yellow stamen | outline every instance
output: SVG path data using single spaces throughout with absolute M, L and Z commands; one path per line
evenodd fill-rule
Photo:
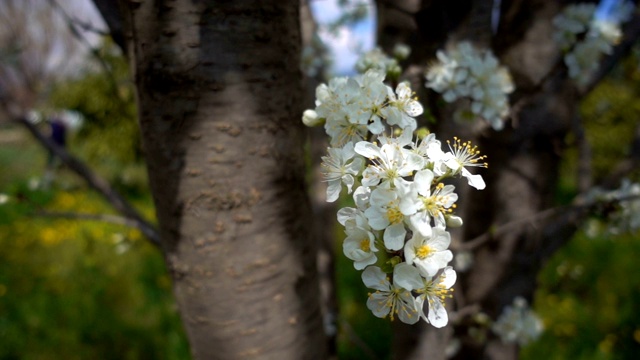
M 387 219 L 388 217 L 390 223 L 393 224 L 397 224 L 402 222 L 404 218 L 403 214 L 400 211 L 399 207 L 397 206 L 393 206 L 388 208 L 387 209 Z
M 430 255 L 430 254 L 434 252 L 434 250 L 429 246 L 425 244 L 418 248 L 417 248 L 416 252 L 416 256 L 421 259 L 423 259 Z
M 369 239 L 362 239 L 360 243 L 360 249 L 366 252 L 369 252 L 370 250 L 370 243 Z

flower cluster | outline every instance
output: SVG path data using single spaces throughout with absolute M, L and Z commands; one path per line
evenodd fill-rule
M 552 20 L 556 30 L 553 38 L 565 53 L 564 61 L 569 71 L 569 76 L 580 86 L 584 86 L 590 81 L 591 77 L 596 70 L 603 55 L 610 54 L 614 45 L 619 42 L 621 36 L 620 23 L 626 19 L 617 15 L 608 20 L 595 19 L 596 4 L 579 3 L 568 6 Z
M 377 317 L 399 318 L 403 322 L 413 324 L 421 318 L 439 328 L 447 324 L 448 316 L 444 306 L 445 300 L 450 297 L 457 273 L 448 265 L 454 256 L 448 248 L 451 240 L 447 227 L 462 225 L 462 220 L 454 214 L 458 196 L 453 185 L 445 184 L 443 180 L 456 176 L 465 177 L 470 185 L 481 190 L 486 186 L 481 176 L 472 174 L 469 167 L 487 167 L 477 148 L 470 143 L 454 138 L 454 142 L 448 142 L 449 151 L 443 151 L 441 143 L 432 133 L 414 141 L 415 119 L 423 110 L 406 83 L 400 83 L 395 91 L 383 83 L 384 75 L 371 69 L 363 75 L 355 78 L 340 78 L 319 86 L 316 91 L 317 99 L 315 110 L 308 110 L 303 117 L 311 114 L 317 119 L 324 119 L 326 132 L 331 138 L 328 154 L 322 158 L 323 171 L 327 184 L 327 201 L 331 202 L 337 200 L 342 190 L 352 193 L 355 207 L 346 207 L 338 210 L 338 220 L 345 228 L 346 238 L 343 243 L 343 250 L 346 257 L 352 260 L 357 270 L 363 270 L 362 281 L 374 291 L 368 297 L 367 306 Z M 425 303 L 429 308 L 425 314 Z
M 381 49 L 376 47 L 360 56 L 360 57 L 355 64 L 355 68 L 359 73 L 363 74 L 370 70 L 374 70 L 383 73 L 392 78 L 398 78 L 402 70 L 398 62 L 405 59 L 409 56 L 411 50 L 409 46 L 402 44 L 397 44 L 393 50 L 393 57 L 390 57 L 384 53 Z
M 324 84 L 319 85 L 316 90 L 316 110 L 306 110 L 304 116 L 308 119 L 315 119 L 315 121 L 305 121 L 305 125 L 310 123 L 317 125 L 324 122 L 325 130 L 330 137 L 330 144 L 334 147 L 342 147 L 349 143 L 355 143 L 366 138 L 368 133 L 379 135 L 385 130 L 385 124 L 412 131 L 418 127 L 415 117 L 423 113 L 423 106 L 411 96 L 414 95 L 407 83 L 400 83 L 395 90 L 383 83 L 386 74 L 369 69 L 364 75 L 355 78 L 345 77 L 333 78 L 328 85 Z
M 426 87 L 442 94 L 445 101 L 450 102 L 463 98 L 470 100 L 470 110 L 473 115 L 481 117 L 488 121 L 494 129 L 501 130 L 504 126 L 504 120 L 509 112 L 508 94 L 515 90 L 510 74 L 506 68 L 500 65 L 495 56 L 488 50 L 478 50 L 468 42 L 459 42 L 449 52 L 438 51 L 436 55 L 438 60 L 428 68 L 426 75 Z
M 506 343 L 516 343 L 522 346 L 537 339 L 543 331 L 543 324 L 539 317 L 530 309 L 526 300 L 519 296 L 514 299 L 512 306 L 506 306 L 497 321 L 493 324 L 492 328 L 493 332 L 500 336 L 501 340 Z

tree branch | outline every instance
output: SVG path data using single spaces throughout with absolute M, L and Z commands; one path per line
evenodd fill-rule
M 546 209 L 530 217 L 525 218 L 512 221 L 499 226 L 490 228 L 490 230 L 480 235 L 469 241 L 460 244 L 455 250 L 462 251 L 468 251 L 473 250 L 483 245 L 493 239 L 497 239 L 501 235 L 520 228 L 521 227 L 527 225 L 533 225 L 538 222 L 570 210 L 574 206 L 568 205 L 569 206 L 564 206 Z
M 457 251 L 470 251 L 479 247 L 493 239 L 497 239 L 502 235 L 526 225 L 535 226 L 535 223 L 552 218 L 556 216 L 562 215 L 563 220 L 561 222 L 575 222 L 575 216 L 585 214 L 602 203 L 599 201 L 591 201 L 586 203 L 580 203 L 567 205 L 546 209 L 526 218 L 515 220 L 493 228 L 471 240 L 458 245 L 455 249 Z M 637 200 L 640 196 L 628 196 L 610 201 L 618 203 L 626 201 Z M 560 223 L 555 226 L 560 227 Z
M 93 0 L 93 2 L 105 21 L 110 31 L 110 34 L 115 43 L 118 45 L 125 55 L 127 54 L 127 48 L 124 33 L 123 20 L 117 2 L 113 0 Z
M 155 226 L 144 219 L 140 213 L 119 194 L 116 190 L 112 188 L 108 182 L 96 174 L 82 162 L 40 132 L 38 128 L 23 117 L 13 117 L 14 121 L 24 126 L 40 144 L 59 158 L 75 173 L 85 180 L 88 185 L 99 193 L 119 212 L 126 218 L 137 228 L 156 246 L 160 246 L 160 236 Z

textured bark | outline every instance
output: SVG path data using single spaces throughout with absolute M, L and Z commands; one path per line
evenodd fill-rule
M 319 303 L 314 243 L 309 230 L 309 206 L 304 184 L 303 137 L 300 121 L 302 92 L 300 86 L 299 59 L 300 43 L 298 2 L 294 1 L 122 1 L 126 38 L 138 93 L 140 125 L 165 256 L 174 281 L 174 290 L 195 359 L 263 358 L 268 359 L 320 359 L 324 357 L 324 340 Z

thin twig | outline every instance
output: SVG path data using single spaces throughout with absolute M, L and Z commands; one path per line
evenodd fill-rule
M 589 202 L 566 205 L 546 209 L 526 218 L 515 220 L 493 228 L 471 240 L 458 245 L 455 250 L 460 251 L 471 251 L 481 246 L 492 239 L 497 239 L 505 233 L 518 229 L 523 226 L 536 223 L 553 217 L 559 215 L 565 215 L 572 213 L 589 210 L 603 203 L 603 201 L 594 200 Z M 640 195 L 631 195 L 607 201 L 611 203 L 619 203 L 639 199 Z
M 477 248 L 489 241 L 496 238 L 505 233 L 519 228 L 525 225 L 537 222 L 560 213 L 564 210 L 568 211 L 572 206 L 563 206 L 561 207 L 551 208 L 542 211 L 530 217 L 525 218 L 512 221 L 497 227 L 491 228 L 486 232 L 479 236 L 471 240 L 458 245 L 458 251 L 466 250 L 469 251 Z
M 114 189 L 110 185 L 107 181 L 100 177 L 81 161 L 56 144 L 52 140 L 41 133 L 39 129 L 25 118 L 20 116 L 13 118 L 14 122 L 18 123 L 24 126 L 40 144 L 59 158 L 75 173 L 85 180 L 88 185 L 102 195 L 114 208 L 128 219 L 155 245 L 160 246 L 160 236 L 155 226 L 145 220 L 141 214 L 123 197 Z
M 470 305 L 465 306 L 455 311 L 449 312 L 448 316 L 451 323 L 457 323 L 466 317 L 474 315 L 480 312 L 482 308 L 479 304 L 475 303 Z

